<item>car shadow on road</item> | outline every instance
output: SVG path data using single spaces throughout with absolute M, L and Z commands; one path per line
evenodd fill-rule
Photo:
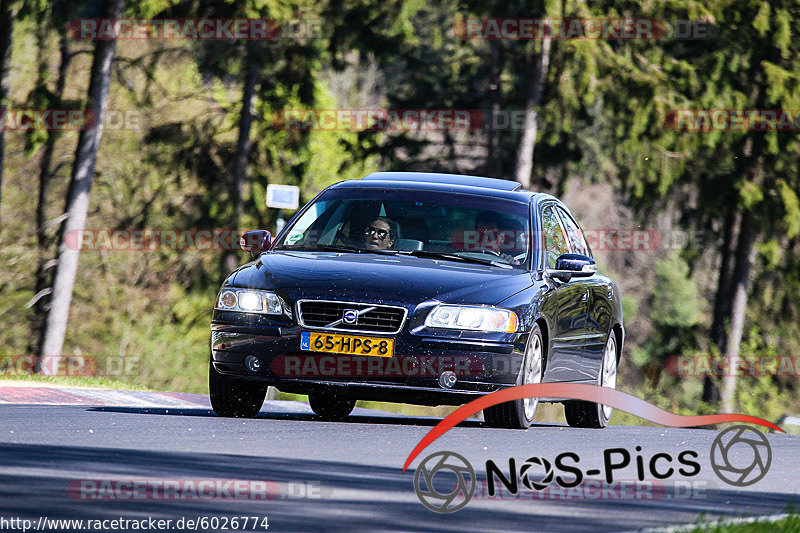
M 378 415 L 364 414 L 362 410 L 341 421 L 327 421 L 314 414 L 308 413 L 291 413 L 275 412 L 262 410 L 256 418 L 251 420 L 275 420 L 321 422 L 336 424 L 362 424 L 373 425 L 378 424 L 412 426 L 434 426 L 442 420 L 441 418 L 410 416 L 390 413 Z M 172 408 L 104 406 L 88 408 L 88 412 L 104 412 L 134 414 L 196 417 L 219 417 L 212 410 L 200 408 Z M 469 419 L 460 423 L 457 427 L 485 427 L 485 422 L 474 419 Z M 563 424 L 534 423 L 535 427 L 563 427 Z
M 254 449 L 254 455 L 150 451 L 128 449 L 27 444 L 0 444 L 0 515 L 36 519 L 41 515 L 60 519 L 171 518 L 268 516 L 271 529 L 282 531 L 378 531 L 394 530 L 450 533 L 469 531 L 618 531 L 678 522 L 693 522 L 699 514 L 712 516 L 780 512 L 797 499 L 795 495 L 737 490 L 715 490 L 704 493 L 704 497 L 687 500 L 610 500 L 550 501 L 516 499 L 501 501 L 476 498 L 461 510 L 450 514 L 433 513 L 421 505 L 413 489 L 414 469 L 403 473 L 401 468 L 358 463 L 359 456 L 380 451 L 358 450 L 355 441 L 352 461 L 302 460 L 268 456 L 268 452 L 287 453 L 266 442 L 263 455 Z M 197 500 L 199 492 L 161 492 L 161 498 L 135 500 L 130 489 L 107 488 L 104 492 L 100 481 L 128 481 L 133 479 L 194 481 L 207 480 L 249 480 L 271 482 L 268 499 L 232 499 L 231 495 L 222 498 Z M 225 496 L 225 490 L 213 494 Z M 122 487 L 115 483 L 107 487 Z

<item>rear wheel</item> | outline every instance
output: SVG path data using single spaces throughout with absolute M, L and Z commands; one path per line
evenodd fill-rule
M 520 429 L 525 429 L 529 428 L 534 419 L 535 413 L 539 402 L 538 398 L 525 398 L 496 405 L 483 410 L 484 420 L 488 426 L 497 428 Z M 517 385 L 523 385 L 541 383 L 543 374 L 546 355 L 541 332 L 537 323 L 532 331 L 528 341 L 521 369 L 516 382 Z
M 578 401 L 565 403 L 565 413 L 567 422 L 571 427 L 592 428 L 603 428 L 607 426 L 613 411 L 612 407 L 591 402 Z M 611 331 L 604 350 L 602 365 L 598 377 L 598 385 L 615 389 L 617 374 L 617 349 L 615 332 Z
M 331 394 L 325 394 L 315 393 L 308 395 L 309 399 L 309 404 L 314 413 L 326 420 L 341 420 L 347 417 L 351 413 L 355 406 L 356 400 L 342 397 Z
M 213 362 L 210 362 L 209 375 L 209 394 L 212 408 L 221 417 L 250 418 L 255 417 L 262 407 L 267 393 L 268 385 L 246 380 L 239 379 L 223 375 L 216 371 L 213 366 Z

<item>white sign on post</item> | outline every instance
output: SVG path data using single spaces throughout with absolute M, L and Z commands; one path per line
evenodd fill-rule
M 266 202 L 267 207 L 281 209 L 296 210 L 299 206 L 299 187 L 290 185 L 268 184 Z

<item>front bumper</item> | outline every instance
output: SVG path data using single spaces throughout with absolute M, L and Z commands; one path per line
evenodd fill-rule
M 422 327 L 410 328 L 409 323 L 395 336 L 376 335 L 395 339 L 394 357 L 360 357 L 300 350 L 300 336 L 303 331 L 322 331 L 290 324 L 270 324 L 268 319 L 260 317 L 256 320 L 240 313 L 215 311 L 212 323 L 211 360 L 216 371 L 225 375 L 267 383 L 284 392 L 300 394 L 319 393 L 332 393 L 357 399 L 426 405 L 456 405 L 465 403 L 477 397 L 515 384 L 522 360 L 527 333 L 492 334 L 478 333 L 466 339 L 461 331 L 445 331 Z M 456 381 L 450 389 L 440 384 L 439 375 L 448 370 L 456 374 Z M 244 359 L 249 356 L 257 356 L 261 364 L 258 371 L 247 370 Z

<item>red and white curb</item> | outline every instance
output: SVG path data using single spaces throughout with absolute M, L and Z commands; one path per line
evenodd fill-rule
M 35 386 L 0 386 L 0 404 L 68 405 L 92 406 L 105 407 L 109 406 L 122 407 L 200 408 L 211 409 L 208 395 L 173 392 L 129 391 L 83 388 Z
M 41 405 L 64 406 L 191 409 L 212 410 L 208 395 L 178 392 L 166 392 L 134 391 L 40 385 L 16 382 L 0 382 L 0 405 Z M 307 403 L 291 400 L 266 400 L 262 408 L 262 412 L 285 415 L 314 415 Z M 419 417 L 357 407 L 354 411 L 354 415 L 413 418 Z

